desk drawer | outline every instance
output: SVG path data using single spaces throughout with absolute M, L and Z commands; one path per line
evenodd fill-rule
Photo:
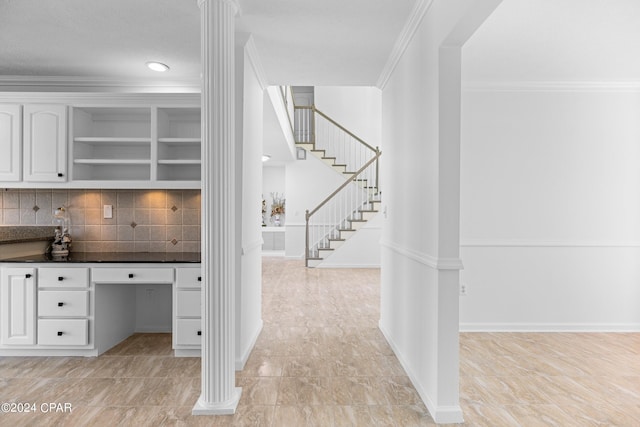
M 42 319 L 38 321 L 38 344 L 46 346 L 82 346 L 88 344 L 88 319 Z
M 201 291 L 197 290 L 180 290 L 176 292 L 176 317 L 201 317 Z
M 42 317 L 77 317 L 89 315 L 89 291 L 40 291 L 38 295 L 38 315 Z
M 176 268 L 176 286 L 179 288 L 201 288 L 201 268 Z
M 176 324 L 176 345 L 190 345 L 201 346 L 202 340 L 202 323 L 200 319 L 177 319 Z
M 173 283 L 174 277 L 173 268 L 92 268 L 92 281 L 96 283 L 148 283 L 152 284 L 165 283 Z
M 44 267 L 42 268 L 38 268 L 38 285 L 40 288 L 47 287 L 55 287 L 59 288 L 64 287 L 88 287 L 89 283 L 89 279 L 88 268 L 50 268 Z

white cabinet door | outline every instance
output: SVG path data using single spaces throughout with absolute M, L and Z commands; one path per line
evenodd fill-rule
M 21 146 L 22 136 L 21 105 L 0 104 L 0 154 L 0 181 L 21 181 Z
M 23 138 L 24 162 L 24 181 L 43 182 L 66 182 L 67 134 L 67 107 L 63 105 L 51 105 L 31 104 L 24 106 L 23 114 L 24 126 Z
M 1 321 L 0 345 L 35 345 L 35 320 L 36 299 L 35 294 L 36 285 L 34 268 L 2 268 L 0 281 Z

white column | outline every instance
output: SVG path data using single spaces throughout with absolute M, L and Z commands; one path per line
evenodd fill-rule
M 202 101 L 202 274 L 203 278 L 202 301 L 203 306 L 202 317 L 203 329 L 202 352 L 202 392 L 192 411 L 193 415 L 234 414 L 242 391 L 235 386 L 235 256 L 235 205 L 235 119 L 234 115 L 235 97 L 234 17 L 239 9 L 235 0 L 198 0 L 201 11 Z

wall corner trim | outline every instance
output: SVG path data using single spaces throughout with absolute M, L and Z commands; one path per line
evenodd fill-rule
M 418 0 L 415 4 L 413 9 L 410 14 L 408 19 L 396 41 L 387 61 L 377 81 L 376 85 L 381 91 L 385 87 L 393 72 L 413 38 L 423 18 L 432 4 L 434 0 Z
M 461 258 L 440 258 L 418 251 L 404 247 L 400 244 L 383 239 L 380 242 L 381 246 L 429 267 L 438 270 L 461 270 L 464 268 Z
M 435 422 L 439 424 L 443 423 L 445 424 L 460 423 L 464 421 L 461 406 L 440 406 L 436 405 L 430 395 L 426 391 L 406 360 L 391 336 L 390 332 L 384 327 L 382 318 L 379 323 L 379 328 L 392 349 L 397 358 L 428 410 Z

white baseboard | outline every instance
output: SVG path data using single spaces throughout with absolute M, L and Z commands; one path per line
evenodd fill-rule
M 326 261 L 316 267 L 317 268 L 328 268 L 337 269 L 341 268 L 360 269 L 377 269 L 381 268 L 380 264 L 373 264 L 369 265 L 363 264 L 355 264 L 351 265 L 343 264 L 328 264 Z
M 246 363 L 252 351 L 263 328 L 263 321 L 264 320 L 260 319 L 259 326 L 256 330 L 249 344 L 240 357 L 236 357 L 235 368 L 236 371 L 240 371 L 243 370 Z
M 381 321 L 379 321 L 379 328 L 395 354 L 416 390 L 421 398 L 435 422 L 439 424 L 463 423 L 463 416 L 462 409 L 459 405 L 455 406 L 437 406 L 424 389 L 416 376 L 412 371 L 390 335 L 385 329 Z
M 611 323 L 594 324 L 586 323 L 460 323 L 459 332 L 640 332 L 640 323 L 621 324 Z

